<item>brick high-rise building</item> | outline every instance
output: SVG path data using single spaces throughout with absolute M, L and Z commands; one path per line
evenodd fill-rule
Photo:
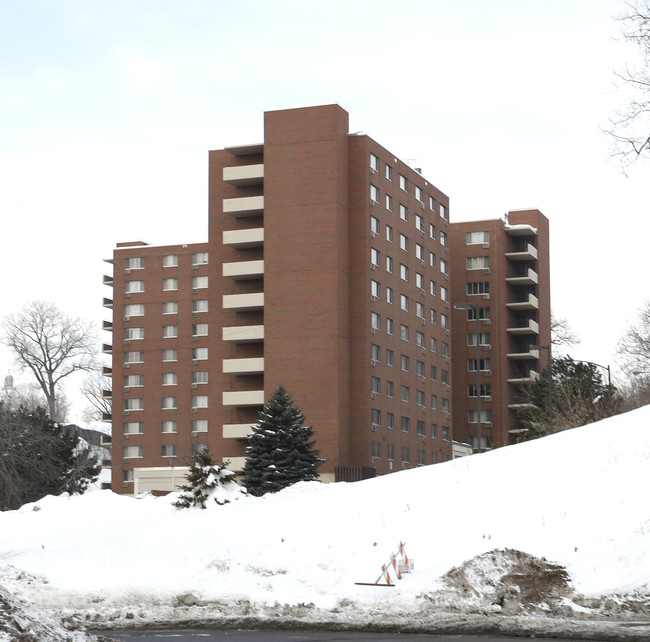
M 448 198 L 420 174 L 367 136 L 348 133 L 348 114 L 337 105 L 266 112 L 263 143 L 210 152 L 208 243 L 159 247 L 138 243 L 119 243 L 111 260 L 114 274 L 104 280 L 115 292 L 104 304 L 113 309 L 113 320 L 104 324 L 114 337 L 104 350 L 112 354 L 113 489 L 121 493 L 172 489 L 182 478 L 193 449 L 207 447 L 216 461 L 229 461 L 231 470 L 242 469 L 247 436 L 263 405 L 279 385 L 283 385 L 314 427 L 317 445 L 327 462 L 320 468 L 323 480 L 347 479 L 447 460 L 451 455 L 451 403 L 450 332 L 451 308 Z
M 504 219 L 453 223 L 451 227 L 452 284 L 453 366 L 454 440 L 470 443 L 474 448 L 483 450 L 515 443 L 520 432 L 515 412 L 522 402 L 522 391 L 548 363 L 551 340 L 550 317 L 549 220 L 538 210 L 510 211 Z

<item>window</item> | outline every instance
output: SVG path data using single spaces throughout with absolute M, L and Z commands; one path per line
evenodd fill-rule
M 192 348 L 192 360 L 208 360 L 208 347 L 202 347 L 200 348 Z
M 491 344 L 491 335 L 488 331 L 488 333 L 473 333 L 467 334 L 467 346 L 476 346 L 478 341 L 479 345 L 485 346 Z
M 447 302 L 449 301 L 447 288 L 441 285 L 440 290 L 440 297 L 442 301 Z M 447 326 L 442 326 L 445 327 Z
M 125 269 L 129 270 L 140 269 L 144 269 L 145 265 L 144 264 L 144 257 L 131 257 L 125 259 L 125 263 L 124 265 Z
M 173 396 L 167 396 L 162 398 L 162 409 L 176 409 L 177 407 L 177 398 Z
M 437 313 L 435 309 L 431 308 L 430 311 L 430 323 L 432 324 L 436 324 L 437 322 Z
M 405 205 L 401 204 L 400 205 L 400 218 L 405 221 L 408 221 L 408 209 Z
M 386 241 L 393 243 L 393 230 L 391 226 L 387 225 L 386 226 Z
M 480 419 L 481 423 L 491 423 L 492 419 L 491 410 L 487 409 L 488 410 L 481 410 Z M 478 412 L 475 410 L 468 410 L 468 423 L 478 423 L 477 419 L 478 417 Z
M 418 201 L 423 202 L 422 191 L 422 190 L 419 186 L 415 186 L 415 196 Z
M 409 432 L 410 428 L 410 421 L 409 417 L 401 416 L 401 431 L 404 432 Z
M 381 351 L 380 353 L 380 348 L 379 346 L 375 344 L 371 344 L 371 361 L 375 362 L 379 362 L 381 361 L 380 357 Z
M 162 351 L 162 361 L 164 362 L 177 361 L 177 350 L 175 349 L 166 349 Z
M 488 231 L 480 231 L 476 232 L 466 232 L 466 245 L 478 244 L 489 243 L 489 235 Z
M 177 374 L 175 373 L 163 373 L 162 376 L 162 385 L 165 386 L 173 385 L 177 385 Z
M 421 319 L 424 319 L 424 304 L 420 302 L 416 302 L 416 316 Z
M 370 226 L 371 236 L 375 236 L 379 234 L 379 219 L 371 215 L 370 220 Z
M 416 345 L 419 347 L 424 348 L 424 333 L 420 331 L 416 331 Z
M 437 439 L 438 435 L 438 427 L 436 423 L 432 423 L 431 426 L 431 437 Z
M 123 425 L 123 434 L 142 434 L 143 430 L 143 422 L 125 422 Z
M 385 176 L 388 180 L 392 181 L 392 168 L 390 165 L 386 164 L 385 169 Z
M 130 399 L 124 399 L 124 411 L 140 411 L 144 409 L 144 402 L 143 398 L 134 398 Z
M 143 458 L 143 446 L 124 446 L 123 449 L 123 458 Z
M 375 280 L 371 280 L 371 297 L 379 298 L 380 294 L 380 289 L 379 282 Z
M 405 311 L 408 311 L 409 305 L 409 301 L 407 296 L 401 293 L 400 298 L 400 308 Z
M 128 304 L 124 306 L 124 313 L 125 317 L 144 316 L 145 312 L 145 308 L 144 304 Z
M 436 229 L 434 224 L 430 224 L 429 227 L 429 235 L 431 239 L 435 239 L 436 237 Z
M 418 419 L 417 424 L 417 433 L 420 437 L 425 435 L 425 425 L 424 421 Z
M 490 290 L 490 282 L 468 282 L 466 285 L 466 291 L 467 295 L 480 295 L 489 294 Z
M 192 278 L 192 289 L 203 289 L 208 288 L 208 276 L 196 276 Z
M 443 274 L 447 275 L 449 274 L 448 269 L 448 265 L 447 261 L 441 258 L 439 264 L 440 270 Z
M 379 377 L 372 376 L 371 379 L 371 392 L 375 395 L 381 394 L 380 393 L 381 381 Z
M 394 323 L 392 319 L 388 318 L 386 320 L 386 330 L 387 334 L 392 336 L 394 332 Z
M 490 358 L 481 358 L 478 362 L 481 371 L 491 371 L 491 362 Z M 467 364 L 467 371 L 477 371 L 477 359 L 468 359 Z
M 371 184 L 370 187 L 370 199 L 372 203 L 378 203 L 379 201 L 379 189 L 375 186 Z
M 441 409 L 443 413 L 449 414 L 449 399 L 445 398 L 442 398 L 442 404 Z
M 430 399 L 430 405 L 431 409 L 436 410 L 437 410 L 438 403 L 437 402 L 437 395 L 433 394 L 431 394 Z
M 424 391 L 420 390 L 416 390 L 416 404 L 421 407 L 425 406 L 425 395 Z M 418 433 L 423 435 L 423 430 L 422 433 Z
M 375 171 L 376 172 L 380 171 L 379 170 L 379 158 L 374 154 L 370 153 L 370 169 Z
M 407 191 L 408 189 L 408 182 L 406 177 L 402 175 L 400 175 L 399 183 L 402 190 Z
M 392 444 L 387 444 L 387 459 L 393 462 L 394 458 L 394 445 Z
M 173 325 L 167 325 L 162 327 L 162 334 L 163 338 L 176 338 L 178 335 L 178 331 L 177 326 Z
M 124 335 L 125 340 L 139 340 L 144 339 L 144 328 L 140 327 L 132 327 L 130 328 L 125 328 L 125 337 Z
M 144 351 L 128 351 L 124 353 L 124 363 L 130 363 L 128 364 L 139 363 L 144 363 Z
M 416 271 L 415 280 L 415 284 L 419 289 L 423 290 L 424 286 L 424 278 L 422 274 L 417 272 Z
M 208 384 L 208 371 L 193 371 L 192 374 L 192 384 Z
M 431 211 L 435 211 L 435 201 L 433 197 L 431 196 L 429 196 L 429 208 Z
M 125 293 L 140 293 L 145 291 L 145 283 L 142 279 L 137 281 L 125 281 Z
M 441 383 L 445 385 L 449 385 L 449 371 L 445 370 L 441 370 Z
M 437 367 L 432 365 L 431 367 L 430 365 L 430 377 L 432 381 L 436 381 L 437 379 Z M 446 372 L 443 369 L 442 373 Z
M 386 256 L 386 269 L 388 273 L 393 273 L 393 261 L 392 257 L 388 256 Z
M 490 319 L 490 307 L 480 307 L 478 308 L 472 307 L 467 309 L 467 320 L 476 320 L 477 318 L 480 320 L 485 320 Z
M 441 355 L 444 357 L 449 357 L 449 345 L 447 342 L 441 341 Z
M 447 245 L 447 234 L 444 232 L 440 231 L 439 236 L 441 245 L 446 247 Z
M 403 264 L 400 264 L 400 278 L 405 281 L 408 281 L 408 275 L 409 271 L 407 266 Z
M 377 409 L 372 408 L 374 409 L 371 409 L 371 423 L 375 426 L 379 426 L 381 423 L 381 412 Z
M 487 397 L 491 396 L 491 384 L 487 383 L 488 384 L 480 384 L 480 396 L 483 397 Z M 477 384 L 470 384 L 469 383 L 467 397 L 478 397 L 479 388 Z
M 381 324 L 380 319 L 380 315 L 374 312 L 371 312 L 371 329 L 375 331 L 380 330 Z
M 424 221 L 421 215 L 415 215 L 415 225 L 416 229 L 422 232 L 424 232 Z
M 388 411 L 387 416 L 387 428 L 392 430 L 393 428 L 394 430 L 394 414 Z
M 431 280 L 430 281 L 430 293 L 432 296 L 436 296 L 436 294 L 437 290 L 435 281 Z
M 393 289 L 389 287 L 386 287 L 386 299 L 387 303 L 392 304 L 393 302 Z
M 176 457 L 176 445 L 162 445 L 161 448 L 161 456 L 164 457 Z
M 408 386 L 401 385 L 401 400 L 404 402 L 409 402 L 410 400 L 410 390 Z
M 394 356 L 394 351 L 390 349 L 386 349 L 386 364 L 391 367 L 393 366 Z
M 421 466 L 425 465 L 426 461 L 425 460 L 426 454 L 424 450 L 418 449 L 417 454 L 417 466 Z
M 162 305 L 162 313 L 165 314 L 177 314 L 178 312 L 178 303 L 176 302 L 164 302 Z
M 447 427 L 442 427 L 442 439 L 446 441 L 449 441 L 449 428 Z
M 196 420 L 192 420 L 191 427 L 192 432 L 208 432 L 208 419 L 198 419 Z
M 207 444 L 198 443 L 196 444 L 192 444 L 191 447 L 191 455 L 193 456 L 197 455 L 201 453 L 207 453 L 208 449 L 208 448 Z
M 372 441 L 371 444 L 371 456 L 374 458 L 380 458 L 381 456 L 381 443 L 376 441 Z
M 199 324 L 192 324 L 192 336 L 208 336 L 208 323 L 201 323 Z
M 434 268 L 435 266 L 436 257 L 435 253 L 431 252 L 429 254 L 429 263 L 430 267 Z
M 162 282 L 162 291 L 169 291 L 178 290 L 178 278 L 165 278 Z
M 392 211 L 393 207 L 392 196 L 386 194 L 385 199 L 385 206 L 388 211 Z
M 140 374 L 135 374 L 133 375 L 128 375 L 124 376 L 124 387 L 142 387 L 144 384 L 144 375 Z
M 371 265 L 376 267 L 379 266 L 379 252 L 376 248 L 371 248 Z
M 408 372 L 409 370 L 409 356 L 402 354 L 400 358 L 400 366 L 402 371 Z
M 409 340 L 409 329 L 407 325 L 401 324 L 400 327 L 400 339 L 408 342 Z
M 192 303 L 192 312 L 195 313 L 208 312 L 208 300 L 193 300 Z
M 466 257 L 466 270 L 485 269 L 489 268 L 489 256 L 480 256 L 478 257 Z
M 439 212 L 440 216 L 442 219 L 447 220 L 447 210 L 445 205 L 441 204 L 439 204 Z
M 391 381 L 386 381 L 386 396 L 390 398 L 394 398 L 394 383 Z
M 206 251 L 202 252 L 196 252 L 192 254 L 192 267 L 208 264 L 209 253 Z
M 402 455 L 401 456 L 402 464 L 408 464 L 410 461 L 410 448 L 408 447 L 402 447 L 401 450 Z
M 176 420 L 166 420 L 162 422 L 162 433 L 176 433 L 177 431 L 177 424 Z
M 192 395 L 192 402 L 191 406 L 193 409 L 202 408 L 208 408 L 208 395 Z
M 416 243 L 415 248 L 415 252 L 416 258 L 422 261 L 424 258 L 424 251 L 422 245 Z
M 416 364 L 416 372 L 417 376 L 421 377 L 425 376 L 424 372 L 425 372 L 424 366 L 425 368 L 425 363 L 417 359 Z
M 178 266 L 178 256 L 176 255 L 166 255 L 164 256 L 163 257 L 163 267 L 174 267 Z
M 400 235 L 400 249 L 405 250 L 403 251 L 408 251 L 408 239 L 405 235 L 401 234 Z

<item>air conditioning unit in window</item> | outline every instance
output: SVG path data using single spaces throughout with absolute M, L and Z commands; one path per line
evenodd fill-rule
M 128 410 L 124 410 L 123 413 L 125 415 L 129 415 L 130 413 L 130 411 Z
M 196 407 L 192 407 L 191 410 L 192 413 L 196 413 L 198 412 L 198 408 Z
M 485 350 L 491 350 L 491 344 L 483 344 L 481 347 Z
M 198 288 L 192 288 L 192 292 L 193 294 L 197 294 L 198 292 Z
M 198 365 L 198 359 L 192 359 L 192 365 Z
M 379 427 L 378 424 L 371 424 L 371 431 L 375 432 L 378 427 Z
M 373 327 L 371 329 L 371 333 L 374 334 L 376 334 L 377 330 L 377 328 Z
M 426 354 L 426 348 L 424 347 L 422 347 L 422 353 L 425 354 Z
M 419 288 L 420 294 L 423 295 L 425 294 L 425 292 L 424 288 Z
M 377 397 L 378 393 L 376 392 L 371 392 L 371 398 L 374 399 Z
M 197 265 L 199 264 L 193 264 L 192 267 L 193 270 L 197 270 L 199 266 Z
M 489 395 L 482 398 L 487 402 L 491 402 L 492 400 L 492 396 Z
M 376 366 L 377 362 L 376 360 L 371 359 L 370 364 L 372 367 Z
M 482 248 L 485 249 L 489 249 L 490 247 L 490 243 L 488 242 L 486 242 L 482 244 Z
M 482 297 L 485 300 L 489 300 L 491 297 L 490 293 L 485 293 L 487 294 L 483 294 Z
M 129 298 L 131 296 L 130 292 L 125 292 L 124 296 L 125 298 Z
M 371 174 L 375 174 L 379 171 L 378 170 L 372 167 L 370 167 L 370 172 Z
M 483 423 L 483 425 L 485 428 L 492 428 L 492 422 L 487 422 Z
M 370 205 L 373 206 L 377 203 L 371 198 L 370 201 Z
M 448 281 L 449 281 L 449 274 L 447 273 L 445 273 L 445 280 Z
M 198 336 L 197 335 L 193 335 L 191 339 L 192 341 L 196 341 L 198 340 Z
M 488 319 L 482 319 L 482 322 L 486 325 L 490 325 L 491 323 L 491 319 L 487 318 Z
M 130 339 L 124 339 L 123 343 L 125 344 L 123 345 L 130 345 Z
M 377 267 L 377 265 L 373 263 L 371 263 L 370 266 L 371 270 L 375 270 Z
M 197 318 L 198 316 L 198 312 L 192 312 L 192 317 Z
M 370 299 L 372 303 L 373 302 L 377 300 L 377 296 L 373 295 L 372 294 Z
M 421 265 L 422 267 L 426 267 L 426 261 L 423 259 L 421 259 Z
M 426 237 L 425 236 L 425 233 L 422 229 L 420 232 L 422 238 Z
M 378 233 L 376 232 L 371 230 L 370 234 L 371 238 L 374 238 L 378 236 Z
M 124 386 L 123 389 L 124 392 L 128 392 L 130 391 L 130 387 L 128 386 Z
M 130 316 L 124 316 L 124 321 L 130 321 Z
M 424 318 L 420 318 L 420 322 L 422 325 L 426 325 L 426 322 Z
M 192 389 L 196 389 L 198 388 L 198 384 L 196 383 L 192 383 L 191 386 Z
M 124 464 L 128 464 L 129 462 L 129 458 L 123 458 L 123 462 Z
M 483 274 L 490 274 L 490 268 L 488 267 L 489 268 L 484 268 L 483 270 Z
M 130 368 L 130 363 L 126 362 L 128 363 L 124 363 L 124 368 Z
M 491 376 L 492 373 L 491 370 L 483 370 L 480 372 L 487 376 Z

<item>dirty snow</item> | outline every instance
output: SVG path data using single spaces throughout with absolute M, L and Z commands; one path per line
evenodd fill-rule
M 177 510 L 171 505 L 177 496 L 131 498 L 100 490 L 74 497 L 46 497 L 15 511 L 0 513 L 0 586 L 74 628 L 81 623 L 92 628 L 135 627 L 164 622 L 201 624 L 367 627 L 417 631 L 492 631 L 541 635 L 590 636 L 604 640 L 650 638 L 650 406 L 547 438 L 474 456 L 350 484 L 302 483 L 263 498 L 244 497 L 221 506 L 212 501 L 208 510 Z M 356 584 L 375 581 L 402 541 L 415 569 L 389 588 Z

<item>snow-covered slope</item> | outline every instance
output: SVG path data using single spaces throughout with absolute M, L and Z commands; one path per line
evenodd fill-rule
M 497 616 L 549 613 L 569 618 L 601 614 L 606 602 L 611 613 L 623 616 L 630 605 L 643 614 L 650 594 L 650 406 L 635 411 L 536 441 L 353 484 L 299 484 L 280 493 L 260 498 L 249 497 L 207 510 L 176 510 L 170 505 L 175 496 L 128 498 L 104 490 L 73 497 L 48 497 L 13 512 L 0 513 L 0 585 L 41 606 L 90 621 L 140 622 L 179 618 L 296 618 L 305 621 L 365 622 L 379 612 L 386 621 L 409 623 L 446 612 Z M 375 581 L 401 541 L 416 568 L 390 589 L 356 584 Z M 554 586 L 545 593 L 527 593 L 520 577 L 542 573 Z

